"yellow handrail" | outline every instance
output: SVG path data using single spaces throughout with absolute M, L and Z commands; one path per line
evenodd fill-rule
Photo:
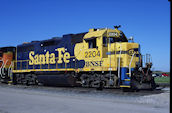
M 13 61 L 13 62 L 15 66 L 14 65 L 13 70 L 18 70 L 18 62 L 20 66 L 19 70 L 20 69 L 21 71 L 23 68 L 23 63 L 26 62 L 26 69 L 29 69 L 29 61 L 31 60 L 18 60 L 16 61 L 17 60 Z M 58 57 L 55 57 L 56 61 L 55 66 L 56 64 L 56 69 L 58 69 L 58 62 L 57 64 Z M 76 67 L 76 60 L 75 56 L 71 56 L 70 58 L 75 58 L 74 62 L 75 60 L 75 69 Z M 65 63 L 65 67 L 63 68 L 67 69 L 67 63 Z M 42 69 L 43 68 L 41 63 L 40 65 L 40 69 Z M 33 68 L 31 69 L 35 69 L 35 64 L 33 64 Z M 50 69 L 50 64 L 48 64 L 48 68 L 46 69 Z

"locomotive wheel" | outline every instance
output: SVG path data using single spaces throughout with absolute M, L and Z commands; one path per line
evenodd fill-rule
M 151 90 L 157 89 L 156 88 L 157 86 L 154 80 L 154 78 L 152 78 L 151 81 L 150 85 L 151 83 Z
M 132 80 L 131 83 L 131 89 L 134 90 L 138 91 L 140 88 L 139 89 L 140 85 L 139 82 L 134 80 Z
M 99 90 L 103 90 L 104 85 L 103 81 L 101 81 L 98 88 L 96 89 Z
M 12 84 L 15 85 L 17 84 L 16 76 L 17 75 L 13 74 L 12 79 Z
M 31 85 L 29 83 L 29 79 L 28 81 L 27 79 L 25 85 L 27 86 Z

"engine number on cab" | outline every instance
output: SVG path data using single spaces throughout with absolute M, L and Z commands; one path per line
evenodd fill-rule
M 85 51 L 85 58 L 89 58 L 100 57 L 100 51 Z

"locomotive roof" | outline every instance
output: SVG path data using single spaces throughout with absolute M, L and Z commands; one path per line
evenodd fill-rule
M 73 44 L 81 42 L 85 34 L 89 32 L 82 32 L 84 33 L 72 34 L 66 34 L 62 36 L 64 37 L 52 37 L 51 39 L 41 40 L 37 41 L 39 40 L 28 42 L 24 42 L 23 44 L 17 45 L 20 46 L 28 46 L 38 43 L 42 43 L 52 41 L 60 41 L 61 39 L 66 37 L 67 36 L 71 36 L 71 43 Z
M 4 49 L 11 48 L 17 48 L 13 46 L 7 46 L 5 47 L 0 47 L 0 49 Z
M 88 40 L 94 37 L 104 36 L 104 35 L 108 37 L 112 37 L 108 34 L 110 33 L 114 35 L 113 37 L 120 38 L 121 38 L 126 41 L 128 41 L 128 40 L 125 35 L 121 30 L 118 30 L 118 28 L 112 29 L 106 28 L 102 28 L 104 29 L 89 29 L 89 31 L 84 37 L 85 40 Z M 117 32 L 118 35 L 116 35 Z
M 60 40 L 62 38 L 60 37 L 52 37 L 51 39 L 41 40 L 39 41 L 37 40 L 29 42 L 24 42 L 23 44 L 17 45 L 20 46 L 26 46 L 38 43 L 50 41 L 56 40 Z
M 103 35 L 109 32 L 118 32 L 120 34 L 121 32 L 123 36 L 123 40 L 124 38 L 127 42 L 127 39 L 123 32 L 121 30 L 117 30 L 119 29 L 115 27 L 115 29 L 104 28 L 100 29 L 89 29 L 89 32 L 86 32 L 74 34 L 67 34 L 62 36 L 64 37 L 52 37 L 51 39 L 41 40 L 37 41 L 36 39 L 36 41 L 26 42 L 22 44 L 18 45 L 19 46 L 27 46 L 39 43 L 42 43 L 52 41 L 56 41 L 60 40 L 59 41 L 64 38 L 68 36 L 72 37 L 71 38 L 71 43 L 73 44 L 82 42 L 83 39 L 88 39 L 92 37 L 98 37 Z
M 6 52 L 7 51 L 15 51 L 15 48 L 17 47 L 12 46 L 8 46 L 6 47 L 0 47 L 0 51 Z

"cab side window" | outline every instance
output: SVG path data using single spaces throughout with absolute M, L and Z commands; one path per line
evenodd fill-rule
M 88 45 L 89 47 L 87 48 L 96 48 L 97 47 L 96 42 L 96 38 L 93 39 L 89 40 L 88 41 Z

